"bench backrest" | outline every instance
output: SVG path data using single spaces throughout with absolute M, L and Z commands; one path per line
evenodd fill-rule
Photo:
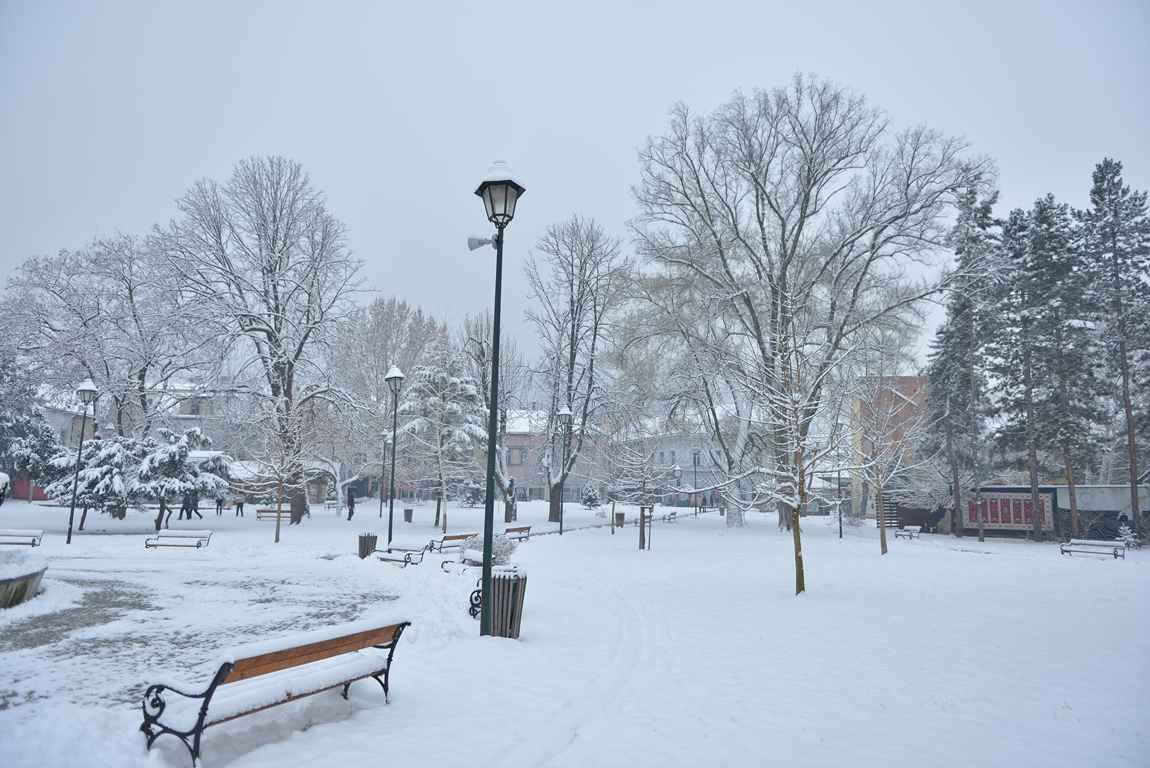
M 402 623 L 380 628 L 358 632 L 344 636 L 246 658 L 237 659 L 223 684 L 239 681 L 364 649 L 370 647 L 394 645 L 406 624 Z
M 516 533 L 525 532 L 529 531 L 531 526 L 523 526 L 519 527 L 510 527 L 506 528 L 506 533 Z

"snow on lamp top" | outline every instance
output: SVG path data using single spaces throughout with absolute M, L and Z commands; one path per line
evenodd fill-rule
M 475 193 L 483 199 L 488 219 L 500 229 L 509 224 L 514 215 L 517 199 L 525 193 L 525 188 L 519 181 L 510 167 L 502 160 L 496 160 L 483 178 Z
M 77 395 L 80 401 L 86 405 L 91 403 L 98 396 L 99 392 L 95 384 L 91 379 L 87 379 L 77 387 Z

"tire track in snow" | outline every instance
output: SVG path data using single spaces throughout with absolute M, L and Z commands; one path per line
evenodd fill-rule
M 616 704 L 628 694 L 642 678 L 651 652 L 652 641 L 633 599 L 613 580 L 606 580 L 600 589 L 605 604 L 617 619 L 618 629 L 613 652 L 605 663 L 585 666 L 598 671 L 579 692 L 572 694 L 564 705 L 541 722 L 524 724 L 526 731 L 512 747 L 487 764 L 493 768 L 533 768 L 550 765 L 585 733 L 597 731 L 599 727 L 614 710 Z

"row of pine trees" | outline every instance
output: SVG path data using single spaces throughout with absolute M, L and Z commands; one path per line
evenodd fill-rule
M 1087 535 L 1080 523 L 1075 487 L 1082 484 L 1130 484 L 1132 509 L 1137 509 L 1137 478 L 1147 461 L 1150 426 L 1150 227 L 1146 192 L 1135 192 L 1122 182 L 1122 163 L 1107 159 L 1094 169 L 1089 208 L 1078 211 L 1048 195 L 1037 200 L 1030 210 L 1014 209 L 1003 219 L 993 215 L 997 194 L 981 197 L 972 190 L 961 202 L 951 241 L 957 257 L 957 279 L 946 303 L 946 317 L 933 341 L 927 372 L 932 399 L 928 451 L 937 456 L 948 487 L 947 507 L 954 511 L 977 499 L 979 486 L 990 482 L 1029 485 L 1036 510 L 1040 484 L 1056 483 L 1069 485 L 1071 536 Z M 1034 536 L 1043 536 L 1036 514 Z M 1133 514 L 1136 534 L 1140 516 Z

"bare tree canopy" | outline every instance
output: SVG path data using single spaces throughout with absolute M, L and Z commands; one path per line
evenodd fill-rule
M 78 251 L 61 250 L 57 255 L 26 259 L 10 282 L 3 310 L 24 364 L 36 372 L 38 379 L 69 395 L 80 381 L 90 378 L 100 388 L 104 419 L 113 423 L 119 436 L 145 436 L 164 415 L 164 401 L 158 397 L 176 377 L 184 377 L 202 365 L 206 336 L 180 320 L 185 308 L 175 282 L 152 249 L 132 235 L 119 235 L 97 239 Z
M 851 354 L 857 335 L 870 326 L 911 322 L 917 302 L 939 289 L 935 270 L 944 262 L 948 217 L 959 194 L 989 176 L 989 161 L 963 159 L 964 142 L 923 126 L 895 131 L 888 117 L 849 89 L 818 78 L 797 75 L 787 87 L 738 95 L 708 115 L 695 115 L 683 104 L 672 109 L 667 133 L 649 139 L 640 153 L 641 183 L 633 190 L 642 212 L 632 225 L 639 253 L 645 260 L 641 293 L 645 300 L 628 325 L 635 352 L 649 354 L 651 346 L 676 359 L 677 405 L 699 410 L 723 459 L 732 504 L 782 504 L 794 517 L 797 593 L 804 590 L 798 512 L 814 464 L 829 448 L 812 428 L 823 411 L 828 376 Z
M 556 490 L 576 464 L 602 399 L 602 362 L 610 348 L 611 315 L 622 307 L 626 263 L 621 254 L 621 239 L 608 236 L 595 221 L 574 216 L 567 221 L 550 226 L 536 246 L 543 259 L 528 258 L 526 269 L 532 297 L 537 303 L 526 315 L 539 334 L 541 353 L 537 367 L 533 369 L 537 388 L 546 396 L 549 414 L 544 441 L 550 454 L 543 459 L 549 487 Z M 571 429 L 562 431 L 555 415 L 566 406 L 574 413 Z M 558 493 L 552 492 L 549 519 L 558 523 L 560 514 Z
M 346 226 L 327 211 L 323 194 L 315 189 L 298 162 L 280 157 L 252 158 L 239 162 L 227 183 L 201 179 L 176 204 L 185 217 L 155 231 L 154 239 L 195 313 L 195 322 L 226 341 L 229 356 L 220 360 L 236 367 L 236 378 L 258 381 L 264 417 L 279 441 L 276 463 L 286 469 L 292 492 L 292 523 L 299 523 L 304 511 L 300 406 L 311 398 L 336 396 L 324 370 L 322 352 L 335 328 L 352 310 L 360 262 L 352 258 L 345 244 Z

